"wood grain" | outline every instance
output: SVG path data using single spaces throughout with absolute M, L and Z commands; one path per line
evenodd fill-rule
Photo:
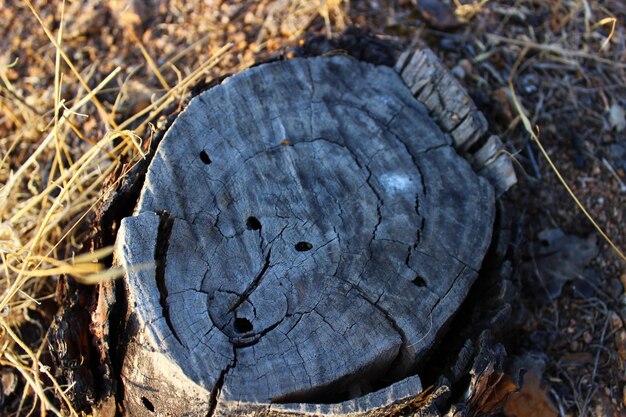
M 338 56 L 274 62 L 247 70 L 194 98 L 166 133 L 149 168 L 135 215 L 122 221 L 117 243 L 117 261 L 126 271 L 130 329 L 122 373 L 128 415 L 145 415 L 146 410 L 162 415 L 353 415 L 374 415 L 417 397 L 423 389 L 416 368 L 430 352 L 472 286 L 490 242 L 494 215 L 494 191 L 487 181 L 475 174 L 393 69 Z
M 494 135 L 487 136 L 488 127 L 486 119 L 476 107 L 466 90 L 430 49 L 408 49 L 400 55 L 395 66 L 416 99 L 422 102 L 440 129 L 451 137 L 455 148 L 471 161 L 474 168 L 479 175 L 484 177 L 491 183 L 499 197 L 518 182 L 513 165 L 513 158 L 505 151 L 505 147 L 500 138 Z M 471 150 L 479 146 L 478 151 Z

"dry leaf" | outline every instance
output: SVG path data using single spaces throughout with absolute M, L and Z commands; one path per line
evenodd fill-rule
M 510 376 L 494 370 L 492 365 L 489 365 L 477 379 L 472 389 L 472 393 L 468 403 L 468 407 L 470 411 L 469 415 L 491 415 L 500 411 L 505 403 L 506 399 L 509 395 L 517 390 L 517 387 Z
M 599 251 L 596 234 L 591 234 L 586 239 L 573 235 L 567 235 L 559 229 L 545 229 L 538 234 L 538 240 L 542 243 L 535 248 L 535 258 L 525 263 L 523 267 L 527 274 L 535 275 L 538 281 L 537 295 L 546 297 L 550 300 L 556 299 L 561 293 L 562 287 L 566 282 L 577 279 L 584 280 L 584 270 L 587 264 L 597 256 Z
M 508 417 L 558 417 L 558 411 L 548 397 L 546 390 L 541 387 L 541 376 L 536 369 L 530 369 L 524 376 L 524 381 L 521 390 L 512 394 L 507 399 L 504 408 L 504 414 Z

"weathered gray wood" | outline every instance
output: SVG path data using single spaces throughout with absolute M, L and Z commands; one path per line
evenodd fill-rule
M 433 118 L 441 129 L 452 137 L 454 146 L 457 150 L 466 154 L 469 149 L 473 145 L 486 134 L 488 128 L 486 120 L 482 113 L 478 110 L 468 94 L 456 78 L 452 75 L 431 50 L 427 49 L 409 49 L 401 54 L 395 66 L 416 99 L 424 104 Z M 478 173 L 485 178 L 495 187 L 497 197 L 504 193 L 518 181 L 510 157 L 501 152 L 505 148 L 498 136 L 491 136 L 474 155 L 468 155 Z
M 430 49 L 417 49 L 410 57 L 404 54 L 396 67 L 400 72 L 402 77 L 415 97 L 424 104 L 439 126 L 443 131 L 450 134 L 454 140 L 454 147 L 461 150 L 466 150 L 487 132 L 487 122 L 482 114 L 478 110 L 465 90 Z
M 484 177 L 491 183 L 495 190 L 498 197 L 517 183 L 517 177 L 513 166 L 512 157 L 507 153 L 501 139 L 495 135 L 491 135 L 482 147 L 471 156 L 470 160 L 475 171 L 480 175 Z
M 460 84 L 438 59 L 430 49 L 415 50 L 410 56 L 403 55 L 396 68 L 401 74 L 403 79 L 415 97 L 425 105 L 442 130 L 453 137 L 455 149 L 466 150 L 487 131 L 487 123 L 483 115 L 476 108 L 470 97 Z
M 287 60 L 254 67 L 195 97 L 165 135 L 150 166 L 135 215 L 122 221 L 115 255 L 126 272 L 130 330 L 122 371 L 125 404 L 128 415 L 144 415 L 147 409 L 161 415 L 240 415 L 248 413 L 302 415 L 376 415 L 419 396 L 422 387 L 416 368 L 429 353 L 473 284 L 491 239 L 494 210 L 493 190 L 456 151 L 392 68 L 374 66 L 345 57 Z M 459 108 L 460 125 L 472 116 Z

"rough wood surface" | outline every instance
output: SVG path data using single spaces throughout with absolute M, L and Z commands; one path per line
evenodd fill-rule
M 401 73 L 403 79 L 415 97 L 424 104 L 443 131 L 450 134 L 453 138 L 455 148 L 466 150 L 482 136 L 487 130 L 487 123 L 485 118 L 476 108 L 470 97 L 460 84 L 438 59 L 430 49 L 423 49 L 402 56 L 395 68 Z
M 505 192 L 518 182 L 513 165 L 512 158 L 506 151 L 502 141 L 497 135 L 492 135 L 487 140 L 483 146 L 470 157 L 472 165 L 478 174 L 486 178 L 493 186 L 498 196 Z
M 123 220 L 118 237 L 116 259 L 126 271 L 129 313 L 128 345 L 122 368 L 125 406 L 129 415 L 145 415 L 146 410 L 162 415 L 240 415 L 246 413 L 301 415 L 377 415 L 418 397 L 423 389 L 416 368 L 429 353 L 473 284 L 491 239 L 495 197 L 491 186 L 462 159 L 393 69 L 337 56 L 275 62 L 248 70 L 197 96 L 167 131 L 150 166 L 135 215 Z M 472 115 L 461 116 L 461 124 Z
M 460 152 L 468 154 L 468 150 L 486 135 L 488 126 L 485 117 L 476 107 L 469 95 L 458 81 L 430 49 L 409 49 L 400 55 L 395 66 L 416 99 L 423 103 L 439 127 L 453 138 L 453 145 Z M 497 136 L 491 136 L 480 144 L 480 148 L 474 155 L 467 155 L 473 162 L 474 169 L 494 186 L 497 196 L 501 195 L 518 182 L 510 156 L 503 152 L 505 146 Z

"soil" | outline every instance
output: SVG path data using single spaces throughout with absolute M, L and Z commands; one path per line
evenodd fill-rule
M 349 24 L 364 28 L 401 50 L 415 44 L 431 47 L 464 85 L 489 121 L 491 132 L 500 135 L 516 162 L 519 184 L 506 196 L 518 210 L 517 227 L 524 239 L 519 242 L 521 261 L 517 278 L 522 294 L 517 307 L 520 319 L 511 332 L 507 347 L 513 368 L 529 369 L 526 388 L 502 406 L 506 416 L 626 416 L 626 264 L 597 232 L 566 191 L 524 127 L 513 100 L 508 78 L 533 125 L 539 126 L 541 142 L 574 193 L 619 249 L 626 250 L 626 132 L 624 118 L 626 97 L 626 3 L 608 0 L 588 1 L 509 0 L 467 2 L 384 0 L 329 1 L 328 21 L 318 14 L 317 2 L 283 1 L 101 1 L 67 2 L 62 16 L 62 1 L 33 1 L 46 27 L 56 34 L 61 20 L 64 24 L 62 48 L 92 89 L 118 66 L 122 72 L 97 96 L 114 121 L 90 103 L 79 110 L 89 117 L 77 117 L 68 138 L 75 157 L 111 128 L 146 107 L 229 41 L 233 46 L 204 77 L 205 83 L 258 62 L 289 54 L 308 34 L 338 34 Z M 4 184 L 41 142 L 54 117 L 55 49 L 25 1 L 0 0 L 0 155 L 11 155 L 0 169 L 0 183 Z M 54 279 L 29 286 L 30 295 L 50 300 L 42 308 L 31 304 L 24 311 L 7 312 L 3 317 L 33 349 L 40 346 L 53 316 Z M 20 404 L 25 382 L 20 373 L 8 368 L 3 357 L 1 406 L 5 415 L 27 414 L 33 401 Z M 42 157 L 29 183 L 22 185 L 25 196 L 47 186 L 53 152 Z M 63 82 L 60 96 L 68 108 L 83 89 L 70 67 L 62 63 Z M 89 222 L 85 220 L 59 256 L 85 250 L 79 242 L 88 240 Z M 32 233 L 33 226 L 19 226 L 18 239 Z M 6 211 L 0 220 L 7 223 L 13 212 Z M 615 32 L 611 34 L 611 21 L 604 18 L 616 18 Z M 140 132 L 148 143 L 149 132 Z M 141 119 L 128 128 L 141 126 Z

